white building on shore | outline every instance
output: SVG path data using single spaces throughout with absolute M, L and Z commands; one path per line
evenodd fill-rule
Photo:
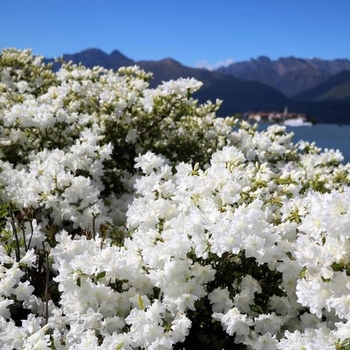
M 276 111 L 268 112 L 264 111 L 252 112 L 248 112 L 244 114 L 245 118 L 248 122 L 267 123 L 275 124 L 275 123 L 293 126 L 310 125 L 314 124 L 314 120 L 308 115 L 304 113 L 293 112 L 289 112 L 287 106 L 283 112 L 274 112 Z

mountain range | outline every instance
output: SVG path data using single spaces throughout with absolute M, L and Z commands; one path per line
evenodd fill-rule
M 222 116 L 261 110 L 268 111 L 283 111 L 286 105 L 290 111 L 306 113 L 321 123 L 350 124 L 350 61 L 346 59 L 329 60 L 313 59 L 303 59 L 291 57 L 272 60 L 263 56 L 249 61 L 234 63 L 226 67 L 221 67 L 214 71 L 188 67 L 170 58 L 157 61 L 134 61 L 116 50 L 109 54 L 97 49 L 92 48 L 73 54 L 63 54 L 63 60 L 82 64 L 87 67 L 101 66 L 110 69 L 116 70 L 123 66 L 137 65 L 146 71 L 154 73 L 150 87 L 155 87 L 163 81 L 185 77 L 193 77 L 203 82 L 203 86 L 194 96 L 201 102 L 219 99 L 224 101 L 217 115 Z M 54 63 L 54 70 L 59 68 L 59 63 Z M 54 59 L 47 58 L 46 62 L 54 62 Z
M 299 101 L 328 101 L 335 100 L 347 102 L 350 102 L 350 70 L 345 70 L 333 76 L 322 83 L 312 88 L 302 92 L 295 96 L 293 98 Z
M 267 57 L 261 56 L 256 59 L 252 59 L 248 61 L 233 63 L 228 66 L 217 68 L 220 72 L 231 75 L 242 80 L 258 81 L 275 88 L 283 93 L 288 97 L 292 97 L 304 91 L 312 88 L 324 82 L 333 76 L 343 71 L 350 70 L 350 61 L 346 59 L 326 60 L 322 60 L 317 58 L 309 59 L 304 59 L 292 57 L 281 58 L 277 60 L 271 60 Z

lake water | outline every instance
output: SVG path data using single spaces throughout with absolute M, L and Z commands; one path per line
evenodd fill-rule
M 345 159 L 343 163 L 350 162 L 350 125 L 317 124 L 311 126 L 301 126 L 293 127 L 287 126 L 287 132 L 294 132 L 294 142 L 301 140 L 312 142 L 314 141 L 318 147 L 323 148 L 334 149 L 338 149 L 343 155 Z M 269 125 L 265 124 L 259 126 L 259 131 L 264 129 Z

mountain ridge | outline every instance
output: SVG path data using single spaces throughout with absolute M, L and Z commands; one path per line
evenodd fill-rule
M 332 76 L 345 70 L 350 70 L 350 60 L 346 59 L 324 60 L 317 58 L 308 59 L 298 58 L 292 56 L 286 57 L 282 57 L 276 60 L 272 60 L 265 56 L 260 56 L 256 59 L 252 59 L 248 61 L 233 63 L 225 67 L 219 67 L 217 70 L 225 74 L 231 75 L 243 80 L 258 81 L 275 88 L 289 97 L 293 96 L 310 89 L 324 82 Z
M 350 102 L 350 70 L 346 70 L 336 74 L 322 83 L 313 88 L 306 90 L 295 96 L 292 98 L 298 101 L 343 101 Z
M 81 63 L 88 68 L 98 66 L 116 70 L 123 66 L 137 65 L 146 71 L 154 74 L 149 86 L 154 87 L 165 81 L 182 77 L 193 77 L 202 82 L 204 86 L 193 96 L 202 103 L 208 100 L 214 101 L 218 98 L 224 101 L 218 112 L 218 116 L 224 116 L 251 111 L 263 110 L 268 111 L 283 111 L 286 106 L 292 111 L 309 114 L 319 122 L 323 123 L 350 124 L 350 103 L 334 99 L 330 101 L 300 101 L 286 96 L 279 90 L 258 80 L 242 79 L 218 70 L 210 71 L 206 69 L 188 67 L 171 58 L 167 58 L 157 61 L 149 61 L 145 60 L 135 61 L 115 50 L 108 54 L 99 49 L 92 48 L 73 54 L 62 54 L 63 61 L 71 61 L 77 64 Z M 281 74 L 302 83 L 306 73 L 301 74 L 299 67 L 312 66 L 311 70 L 315 76 L 320 75 L 319 71 L 328 71 L 337 69 L 328 63 L 318 59 L 313 59 L 309 62 L 292 56 L 281 59 L 278 70 Z M 264 65 L 270 68 L 271 77 L 276 75 L 276 69 L 271 66 L 272 59 L 261 55 L 258 60 L 250 60 L 256 65 Z M 288 69 L 288 64 L 293 64 L 294 70 L 299 74 L 293 74 L 293 69 Z M 348 60 L 340 60 L 341 65 L 346 67 Z M 59 69 L 57 61 L 54 65 L 54 69 Z M 44 60 L 48 62 L 54 62 L 53 58 Z M 245 65 L 249 72 L 249 66 Z

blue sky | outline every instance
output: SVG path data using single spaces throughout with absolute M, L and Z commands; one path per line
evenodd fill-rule
M 193 67 L 204 66 L 216 67 L 225 63 L 247 60 L 263 55 L 276 59 L 280 57 L 293 56 L 304 58 L 316 57 L 325 59 L 350 58 L 350 0 L 342 0 L 182 0 L 172 1 L 162 0 L 0 0 L 0 49 L 7 47 L 24 48 L 32 48 L 34 53 L 49 57 L 57 57 L 65 53 L 75 53 L 88 48 L 99 48 L 108 53 L 116 49 L 133 60 L 158 60 L 169 57 L 173 58 L 185 65 Z

